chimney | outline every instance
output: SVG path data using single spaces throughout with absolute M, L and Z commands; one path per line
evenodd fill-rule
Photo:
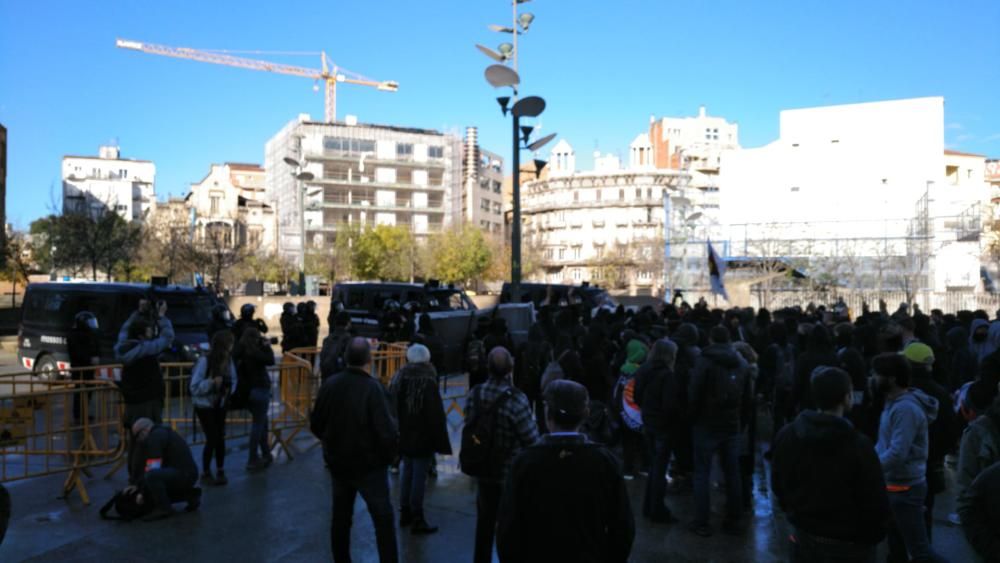
M 706 108 L 704 105 L 700 105 L 699 108 L 699 118 L 705 118 L 706 116 Z

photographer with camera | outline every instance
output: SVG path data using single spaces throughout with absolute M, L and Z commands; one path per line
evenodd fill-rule
M 173 345 L 174 331 L 171 321 L 166 317 L 167 305 L 162 301 L 156 302 L 155 309 L 148 299 L 140 299 L 138 308 L 122 326 L 114 349 L 116 361 L 123 363 L 120 386 L 124 401 L 124 421 L 126 428 L 140 418 L 149 418 L 157 423 L 161 423 L 164 397 L 164 382 L 157 357 Z
M 224 470 L 225 446 L 225 423 L 228 397 L 235 386 L 237 374 L 231 357 L 235 338 L 230 331 L 220 330 L 213 335 L 209 354 L 198 359 L 194 366 L 190 383 L 191 396 L 198 419 L 205 434 L 206 442 L 202 451 L 203 472 L 201 478 L 203 485 L 224 485 L 228 483 Z M 214 477 L 211 470 L 211 459 L 215 456 L 217 473 Z
M 255 328 L 261 334 L 268 334 L 268 326 L 263 320 L 254 318 L 256 307 L 251 303 L 244 303 L 240 309 L 240 317 L 233 326 L 233 332 L 236 343 L 241 340 L 244 332 L 249 328 Z
M 267 367 L 275 365 L 275 357 L 269 340 L 263 337 L 256 328 L 250 327 L 245 330 L 235 349 L 233 357 L 237 367 L 238 381 L 237 389 L 232 402 L 233 407 L 245 408 L 251 412 L 252 424 L 247 469 L 251 471 L 264 468 L 271 464 L 273 460 L 268 439 L 268 410 L 271 398 L 271 381 Z

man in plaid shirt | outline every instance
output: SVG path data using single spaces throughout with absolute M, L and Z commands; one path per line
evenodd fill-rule
M 494 432 L 494 444 L 506 453 L 503 469 L 497 479 L 478 478 L 476 535 L 474 563 L 487 563 L 491 561 L 500 499 L 502 495 L 502 487 L 515 456 L 523 449 L 536 443 L 539 438 L 538 431 L 529 402 L 525 394 L 513 386 L 512 377 L 514 362 L 510 352 L 501 346 L 490 351 L 487 364 L 490 379 L 474 387 L 470 392 L 465 411 L 466 420 L 473 420 L 480 408 L 484 412 L 508 389 L 514 394 L 500 405 L 497 415 L 497 426 Z

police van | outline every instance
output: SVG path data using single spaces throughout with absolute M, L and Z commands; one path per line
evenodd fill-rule
M 387 303 L 394 302 L 401 307 L 409 305 L 415 308 L 416 312 L 426 311 L 432 313 L 455 311 L 475 311 L 476 306 L 463 290 L 452 286 L 443 286 L 435 282 L 425 284 L 409 283 L 363 282 L 341 282 L 336 284 L 332 293 L 332 302 L 338 302 L 350 314 L 353 328 L 359 336 L 377 337 L 379 332 L 379 322 L 385 311 Z
M 578 286 L 563 284 L 553 284 L 525 282 L 520 284 L 521 303 L 533 302 L 537 310 L 547 299 L 550 304 L 557 305 L 564 302 L 568 304 L 575 302 L 581 302 L 589 309 L 605 306 L 617 307 L 617 304 L 604 288 L 586 282 Z M 505 282 L 501 290 L 500 303 L 509 303 L 513 302 L 510 282 Z
M 209 348 L 207 332 L 213 306 L 222 301 L 203 289 L 181 286 L 126 283 L 68 282 L 64 283 L 34 283 L 27 286 L 22 306 L 18 335 L 18 361 L 20 365 L 40 376 L 51 378 L 70 367 L 67 340 L 77 313 L 87 310 L 97 317 L 100 336 L 100 358 L 102 364 L 115 364 L 113 349 L 120 329 L 131 314 L 137 310 L 139 301 L 144 298 L 153 303 L 163 300 L 167 305 L 167 317 L 172 322 L 175 332 L 175 340 L 172 348 L 161 356 L 161 361 L 192 361 Z

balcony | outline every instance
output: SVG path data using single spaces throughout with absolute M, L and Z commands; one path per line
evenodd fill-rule
M 439 192 L 444 192 L 446 188 L 443 184 L 437 186 L 431 185 L 421 186 L 410 183 L 390 183 L 370 181 L 364 182 L 354 180 L 323 178 L 318 178 L 304 183 L 309 185 L 332 186 L 345 186 L 353 188 L 361 187 L 363 188 L 382 189 Z
M 429 158 L 424 161 L 414 161 L 411 155 L 404 158 L 395 159 L 381 159 L 377 158 L 372 154 L 364 154 L 364 161 L 366 165 L 382 165 L 401 166 L 419 168 L 440 168 L 442 169 L 447 167 L 447 160 L 443 159 L 435 159 Z M 304 156 L 306 161 L 321 162 L 357 162 L 361 159 L 361 155 L 354 153 L 340 153 L 329 152 L 321 154 L 311 153 Z

